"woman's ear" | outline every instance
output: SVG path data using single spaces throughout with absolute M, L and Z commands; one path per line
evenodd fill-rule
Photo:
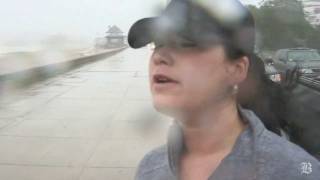
M 233 70 L 232 78 L 233 84 L 239 84 L 241 83 L 247 78 L 249 66 L 250 66 L 249 58 L 247 56 L 243 56 L 238 59 L 237 59 L 232 62 Z

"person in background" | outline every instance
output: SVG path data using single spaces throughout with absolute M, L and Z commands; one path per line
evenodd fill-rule
M 174 122 L 169 131 L 168 142 L 164 145 L 149 152 L 140 163 L 136 175 L 135 180 L 168 180 L 172 179 L 193 180 L 251 180 L 255 179 L 260 180 L 317 180 L 320 176 L 320 165 L 318 161 L 298 146 L 280 137 L 266 128 L 267 118 L 262 122 L 249 107 L 256 107 L 264 102 L 252 102 L 256 100 L 263 100 L 263 98 L 253 98 L 258 97 L 261 77 L 256 77 L 254 72 L 260 69 L 258 59 L 254 54 L 255 28 L 253 17 L 246 8 L 236 0 L 215 1 L 203 0 L 172 0 L 161 14 L 157 17 L 145 18 L 134 23 L 129 32 L 128 39 L 129 45 L 133 48 L 140 48 L 150 43 L 154 43 L 155 48 L 151 57 L 149 66 L 150 88 L 154 107 L 158 111 L 174 118 Z M 257 112 L 262 116 L 264 111 L 256 108 Z

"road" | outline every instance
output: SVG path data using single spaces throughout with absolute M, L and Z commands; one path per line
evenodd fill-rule
M 29 88 L 13 93 L 7 88 L 1 97 L 0 112 L 0 179 L 7 180 L 103 180 L 107 179 L 114 180 L 124 180 L 133 179 L 138 163 L 145 153 L 165 142 L 167 129 L 170 123 L 170 119 L 158 113 L 153 109 L 148 84 L 148 65 L 150 50 L 146 49 L 138 50 L 128 49 L 114 56 L 108 58 L 36 84 Z

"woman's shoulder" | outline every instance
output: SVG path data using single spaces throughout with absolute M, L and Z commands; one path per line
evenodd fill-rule
M 265 130 L 261 135 L 259 139 L 258 147 L 258 162 L 264 167 L 263 171 L 271 174 L 276 177 L 284 177 L 284 179 L 291 177 L 294 179 L 315 179 L 320 177 L 320 162 L 315 158 L 308 153 L 303 149 L 297 145 L 269 131 Z
M 161 146 L 156 148 L 147 153 L 140 162 L 138 168 L 136 175 L 136 180 L 137 179 L 142 179 L 137 177 L 141 177 L 146 175 L 149 174 L 154 174 L 156 171 L 169 168 L 168 156 L 167 151 L 167 145 L 163 145 Z

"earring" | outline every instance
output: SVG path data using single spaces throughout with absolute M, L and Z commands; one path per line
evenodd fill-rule
M 237 94 L 239 89 L 238 85 L 234 85 L 233 88 L 233 93 L 236 94 Z

